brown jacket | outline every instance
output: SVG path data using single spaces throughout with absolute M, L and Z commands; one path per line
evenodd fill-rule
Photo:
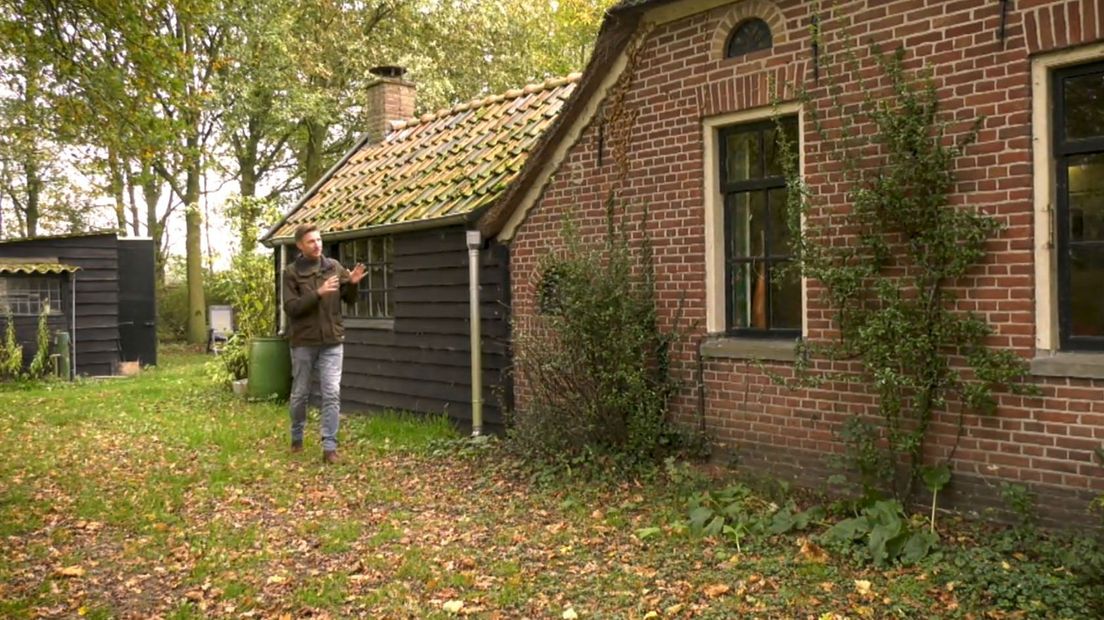
M 289 342 L 291 347 L 331 345 L 343 343 L 344 338 L 341 302 L 355 303 L 358 296 L 358 286 L 349 282 L 349 273 L 338 261 L 323 256 L 320 261 L 310 261 L 300 256 L 286 267 L 282 274 L 283 308 L 289 319 Z M 338 275 L 340 283 L 340 294 L 321 296 L 315 291 L 332 275 Z

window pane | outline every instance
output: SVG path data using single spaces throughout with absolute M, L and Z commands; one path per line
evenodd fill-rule
M 1104 71 L 1064 79 L 1063 87 L 1065 110 L 1065 139 L 1078 139 L 1104 135 Z
M 727 164 L 726 177 L 726 182 L 730 183 L 762 178 L 762 156 L 760 152 L 760 138 L 761 130 L 752 130 L 729 135 L 726 142 L 726 160 Z
M 787 208 L 786 202 L 788 193 L 786 189 L 769 190 L 768 196 L 770 211 L 771 232 L 770 237 L 771 243 L 769 251 L 772 256 L 788 256 L 791 252 L 791 237 L 786 218 Z
M 781 156 L 781 147 L 777 127 L 773 127 L 768 132 L 766 141 L 766 177 L 785 176 L 784 160 Z M 798 149 L 798 142 L 797 121 L 796 117 L 787 117 L 780 122 L 787 142 L 792 150 Z
M 771 327 L 775 329 L 801 329 L 801 302 L 800 279 L 795 269 L 789 268 L 787 263 L 776 263 L 772 265 L 771 276 Z
M 1104 241 L 1104 153 L 1088 155 L 1068 158 L 1068 194 L 1070 237 L 1071 241 Z
M 1104 336 L 1104 295 L 1100 295 L 1104 287 L 1104 247 L 1100 246 L 1072 247 L 1070 253 L 1070 304 L 1069 309 L 1071 336 Z
M 377 237 L 371 239 L 369 250 L 369 261 L 374 265 L 379 265 L 385 262 L 384 249 L 384 239 Z
M 732 266 L 732 292 L 731 305 L 732 315 L 729 328 L 742 329 L 767 329 L 767 323 L 766 274 L 764 270 L 764 265 L 760 260 L 749 263 L 739 263 Z
M 737 57 L 757 50 L 768 49 L 772 46 L 772 35 L 769 25 L 761 19 L 753 18 L 738 25 L 729 42 L 726 51 L 726 57 Z
M 730 256 L 735 258 L 746 257 L 759 257 L 764 255 L 764 244 L 766 236 L 766 192 L 745 192 L 729 196 L 730 214 Z

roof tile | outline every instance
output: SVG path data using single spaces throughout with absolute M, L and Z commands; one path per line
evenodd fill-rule
M 414 119 L 392 123 L 392 130 L 381 143 L 367 144 L 354 154 L 272 232 L 269 238 L 290 238 L 298 224 L 309 222 L 326 231 L 352 231 L 468 213 L 493 201 L 517 175 L 538 138 L 551 124 L 574 90 L 580 76 L 574 74 L 565 78 L 559 78 L 475 100 Z

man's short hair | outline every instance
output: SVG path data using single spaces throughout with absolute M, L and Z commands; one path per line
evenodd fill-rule
M 302 224 L 297 226 L 295 230 L 294 237 L 295 243 L 299 243 L 307 234 L 320 230 L 315 224 Z

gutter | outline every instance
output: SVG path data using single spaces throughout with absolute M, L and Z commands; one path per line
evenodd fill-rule
M 70 376 L 65 379 L 71 381 L 76 377 L 77 373 L 76 337 L 77 333 L 76 320 L 76 271 L 70 271 L 70 277 L 71 321 L 70 353 L 71 361 Z
M 460 213 L 427 220 L 418 220 L 379 225 L 366 228 L 323 234 L 323 241 L 337 241 L 354 238 L 360 238 L 372 236 L 380 236 L 466 223 L 470 218 L 471 213 Z M 293 237 L 281 237 L 264 241 L 265 245 L 272 247 L 278 245 L 289 245 L 293 243 Z

